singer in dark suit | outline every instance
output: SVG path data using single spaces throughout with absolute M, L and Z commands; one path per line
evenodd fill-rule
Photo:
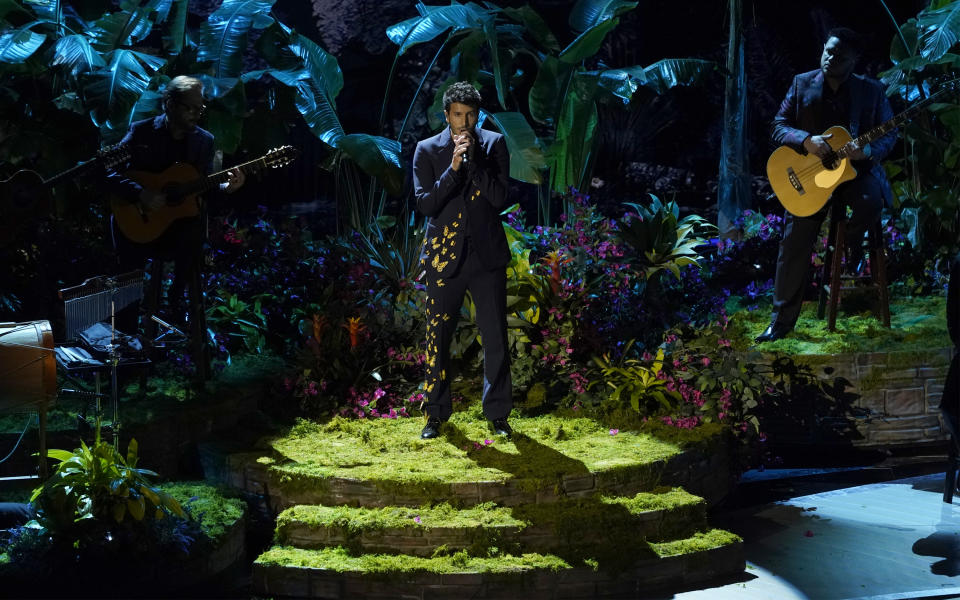
M 421 262 L 426 270 L 427 294 L 427 369 L 425 385 L 427 422 L 420 437 L 427 439 L 437 437 L 441 425 L 451 414 L 449 351 L 466 290 L 471 291 L 484 352 L 483 410 L 496 434 L 508 436 L 512 433 L 507 418 L 512 407 L 512 390 L 506 331 L 506 267 L 511 257 L 499 214 L 507 202 L 509 158 L 504 136 L 477 127 L 481 96 L 470 83 L 459 82 L 450 86 L 443 96 L 444 112 L 448 127 L 438 134 L 418 143 L 413 160 L 414 189 L 417 210 L 427 217 L 427 229 Z

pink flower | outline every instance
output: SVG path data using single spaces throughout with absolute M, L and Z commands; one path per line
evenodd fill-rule
M 616 436 L 619 432 L 619 429 L 614 428 L 609 430 L 609 434 L 612 436 Z
M 809 538 L 814 536 L 814 533 L 810 530 L 806 530 L 804 534 L 804 536 Z
M 709 366 L 711 362 L 709 358 L 707 357 L 703 357 L 701 361 L 704 367 L 705 366 Z
M 419 524 L 421 523 L 421 519 L 419 515 L 417 516 L 415 516 L 414 519 L 415 523 Z
M 493 441 L 489 439 L 485 439 L 484 441 L 484 445 L 489 445 L 493 444 Z

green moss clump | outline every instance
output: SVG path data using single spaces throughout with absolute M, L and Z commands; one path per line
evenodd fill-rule
M 689 538 L 659 543 L 651 543 L 650 547 L 659 557 L 666 557 L 701 552 L 742 542 L 742 538 L 733 533 L 718 529 L 712 529 L 705 532 L 697 533 Z
M 761 344 L 757 347 L 766 352 L 782 352 L 793 355 L 812 355 L 881 352 L 927 351 L 933 348 L 953 347 L 946 326 L 946 301 L 943 296 L 890 300 L 891 328 L 887 330 L 870 311 L 838 315 L 836 331 L 830 333 L 826 320 L 816 319 L 816 302 L 805 303 L 793 333 L 780 340 Z M 732 331 L 740 333 L 733 341 L 736 349 L 745 349 L 753 345 L 752 339 L 764 330 L 769 323 L 770 313 L 766 311 L 740 311 L 732 314 L 731 322 L 737 325 Z
M 204 533 L 215 547 L 220 543 L 225 535 L 246 513 L 246 504 L 234 492 L 211 486 L 201 482 L 174 482 L 162 484 L 160 487 L 176 499 L 181 505 L 188 508 L 192 517 L 198 521 Z
M 358 556 L 351 555 L 346 549 L 340 547 L 315 550 L 307 550 L 286 546 L 278 546 L 270 549 L 259 557 L 255 563 L 265 565 L 294 566 L 328 570 L 338 573 L 381 574 L 385 575 L 427 573 L 475 573 L 513 575 L 535 569 L 558 571 L 571 568 L 567 562 L 555 556 L 535 554 L 524 554 L 520 556 L 498 556 L 494 558 L 471 557 L 465 552 L 458 552 L 451 555 L 426 558 L 404 555 L 366 554 Z
M 336 418 L 325 424 L 301 421 L 284 436 L 273 440 L 270 445 L 283 462 L 271 468 L 281 483 L 309 488 L 326 479 L 337 477 L 375 482 L 379 489 L 409 495 L 417 489 L 423 490 L 425 499 L 448 494 L 450 483 L 515 480 L 525 489 L 538 490 L 555 488 L 563 476 L 589 472 L 648 469 L 681 452 L 680 445 L 642 432 L 622 430 L 614 437 L 604 425 L 588 418 L 565 418 L 553 415 L 510 419 L 516 433 L 511 440 L 494 437 L 478 408 L 456 413 L 441 431 L 441 438 L 427 441 L 418 438 L 423 421 L 416 419 L 351 420 Z

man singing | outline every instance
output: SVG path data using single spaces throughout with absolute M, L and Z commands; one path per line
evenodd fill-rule
M 426 270 L 427 292 L 427 369 L 425 382 L 427 423 L 420 436 L 425 439 L 437 438 L 441 425 L 451 416 L 449 350 L 466 290 L 470 291 L 475 305 L 484 353 L 483 411 L 497 435 L 510 436 L 512 432 L 507 420 L 512 404 L 511 378 L 506 333 L 506 267 L 511 257 L 499 214 L 507 201 L 509 158 L 504 136 L 477 127 L 481 95 L 470 83 L 459 82 L 450 86 L 443 96 L 444 113 L 448 127 L 438 134 L 418 143 L 413 160 L 414 188 L 417 210 L 427 217 L 427 229 L 421 261 Z

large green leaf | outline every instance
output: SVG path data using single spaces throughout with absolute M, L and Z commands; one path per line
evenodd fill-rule
M 922 11 L 918 16 L 919 28 L 921 32 L 920 39 L 920 54 L 925 58 L 932 61 L 941 57 L 957 42 L 960 35 L 960 2 L 953 2 L 939 9 Z
M 104 67 L 106 63 L 102 56 L 92 47 L 87 37 L 79 34 L 65 36 L 59 39 L 54 48 L 51 66 L 62 66 L 74 77 L 97 68 Z
M 560 46 L 555 36 L 541 16 L 533 9 L 529 6 L 525 6 L 518 8 L 504 8 L 503 12 L 508 16 L 523 24 L 525 30 L 544 51 L 551 52 L 560 52 Z
M 44 34 L 33 32 L 31 28 L 43 22 L 34 21 L 18 28 L 4 31 L 0 34 L 0 62 L 15 64 L 23 63 L 39 49 L 46 39 Z
M 576 32 L 583 32 L 605 21 L 610 20 L 637 7 L 638 3 L 622 0 L 579 0 L 572 9 L 568 19 L 571 29 Z
M 297 94 L 296 105 L 311 131 L 322 141 L 334 148 L 339 147 L 340 141 L 345 135 L 333 104 L 329 100 L 326 91 L 321 87 L 321 83 L 308 79 L 298 81 L 296 87 Z
M 151 11 L 148 9 L 123 10 L 106 15 L 99 19 L 93 24 L 90 34 L 92 38 L 92 46 L 101 53 L 106 53 L 118 48 L 130 46 L 150 35 L 153 25 L 150 15 Z
M 90 114 L 94 123 L 102 129 L 124 132 L 126 130 L 133 107 L 147 88 L 153 75 L 166 63 L 164 59 L 128 49 L 116 49 L 107 56 L 107 66 L 83 75 L 81 79 L 85 103 L 90 109 Z
M 496 125 L 505 138 L 510 156 L 510 176 L 517 180 L 529 183 L 540 184 L 542 179 L 541 172 L 547 165 L 541 148 L 535 133 L 523 115 L 518 112 L 502 112 L 498 113 L 485 113 Z
M 502 56 L 499 47 L 499 36 L 494 18 L 492 16 L 484 20 L 483 30 L 490 48 L 490 53 L 493 65 L 493 72 L 495 83 L 495 87 L 501 107 L 507 108 L 506 101 L 506 96 L 509 90 L 506 83 L 502 64 L 504 56 Z
M 645 67 L 636 66 L 627 68 L 621 70 L 627 73 L 635 80 L 637 84 L 650 90 L 657 94 L 661 94 L 675 86 L 692 85 L 702 82 L 708 76 L 716 71 L 716 62 L 698 59 L 663 59 Z
M 559 193 L 566 193 L 571 186 L 578 186 L 588 162 L 592 149 L 594 135 L 598 120 L 598 112 L 594 99 L 596 94 L 598 77 L 596 73 L 578 72 L 573 75 L 569 91 L 564 99 L 564 104 L 556 131 L 556 138 L 548 153 L 554 164 L 551 176 L 551 188 Z
M 449 30 L 458 31 L 468 29 L 483 29 L 485 20 L 492 18 L 492 12 L 485 9 L 473 3 L 462 5 L 453 0 L 450 6 L 428 6 L 419 1 L 416 6 L 420 16 L 403 21 L 387 28 L 386 35 L 391 41 L 399 46 L 397 56 L 401 55 L 414 45 L 430 41 Z
M 289 44 L 289 48 L 295 56 L 301 59 L 310 79 L 316 83 L 320 89 L 323 89 L 330 103 L 334 105 L 336 97 L 342 89 L 344 84 L 342 71 L 336 58 L 327 52 L 314 42 L 302 35 L 293 35 Z
M 619 20 L 614 18 L 600 22 L 582 33 L 576 38 L 560 53 L 559 58 L 561 61 L 572 64 L 577 64 L 590 57 L 596 54 L 599 50 L 607 34 L 617 26 Z
M 552 56 L 548 56 L 541 65 L 536 79 L 528 95 L 528 101 L 531 118 L 540 123 L 550 125 L 555 122 L 560 111 L 567 86 L 574 68 L 571 64 L 563 62 Z
M 376 178 L 391 195 L 398 196 L 402 194 L 404 178 L 404 172 L 400 162 L 400 143 L 395 140 L 367 134 L 349 134 L 340 139 L 339 148 L 352 159 L 368 174 Z
M 239 83 L 228 91 L 209 103 L 205 126 L 214 136 L 216 147 L 226 154 L 233 154 L 239 146 L 243 127 L 243 118 L 247 105 L 244 85 Z
M 187 35 L 186 22 L 187 16 L 188 0 L 172 0 L 167 13 L 158 15 L 158 22 L 163 22 L 162 33 L 163 46 L 168 55 L 174 56 L 179 54 L 187 43 Z
M 198 62 L 209 63 L 215 77 L 239 77 L 243 69 L 243 54 L 246 49 L 248 36 L 251 29 L 263 29 L 271 25 L 275 20 L 269 14 L 276 0 L 224 0 L 218 9 L 209 15 L 207 21 L 200 29 L 200 38 Z

